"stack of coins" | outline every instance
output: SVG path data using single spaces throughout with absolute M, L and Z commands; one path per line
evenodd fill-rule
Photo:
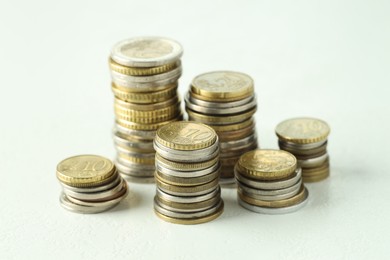
M 302 182 L 301 174 L 301 170 L 297 165 L 297 160 L 293 155 L 287 152 L 279 150 L 255 150 L 246 153 L 241 156 L 235 167 L 235 174 L 238 185 L 238 201 L 240 205 L 247 209 L 258 213 L 271 214 L 281 214 L 293 212 L 301 208 L 307 203 L 308 193 Z
M 203 124 L 194 122 L 174 122 L 160 128 L 157 132 L 154 143 L 156 151 L 156 167 L 155 178 L 157 186 L 157 190 L 154 202 L 155 214 L 166 221 L 179 224 L 197 224 L 210 221 L 218 217 L 223 211 L 223 202 L 220 196 L 219 177 L 220 166 L 218 158 L 219 152 L 218 136 L 213 129 Z
M 62 186 L 63 190 L 60 197 L 61 206 L 70 211 L 78 213 L 97 213 L 105 211 L 117 205 L 121 200 L 125 198 L 128 192 L 127 184 L 118 173 L 114 164 L 109 160 L 103 157 L 94 155 L 80 155 L 65 159 L 58 164 L 56 174 Z
M 217 132 L 220 142 L 220 159 L 222 166 L 220 184 L 234 183 L 234 165 L 242 154 L 258 147 L 254 121 L 253 116 L 256 111 L 256 99 L 254 93 L 254 84 L 252 78 L 246 74 L 230 71 L 216 71 L 199 75 L 193 79 L 189 92 L 185 99 L 186 105 L 186 109 L 189 119 L 209 125 Z
M 157 129 L 161 126 L 173 121 L 182 120 L 180 101 L 177 94 L 178 80 L 181 75 L 182 69 L 180 58 L 182 54 L 182 48 L 180 44 L 170 39 L 153 37 L 127 39 L 118 43 L 113 47 L 109 61 L 112 79 L 112 90 L 115 96 L 115 111 L 116 121 L 113 136 L 117 153 L 116 163 L 118 170 L 127 180 L 139 182 L 153 181 L 155 153 L 153 146 L 153 140 Z
M 319 119 L 311 118 L 295 118 L 293 119 L 286 120 L 277 125 L 276 130 L 276 134 L 279 139 L 279 145 L 280 149 L 287 151 L 295 155 L 298 160 L 298 164 L 302 169 L 302 175 L 304 182 L 313 182 L 320 181 L 328 177 L 330 173 L 329 157 L 327 151 L 327 138 L 330 132 L 330 129 L 327 123 Z

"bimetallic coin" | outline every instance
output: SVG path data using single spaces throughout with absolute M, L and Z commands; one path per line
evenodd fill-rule
M 236 101 L 232 101 L 226 102 L 225 100 L 219 102 L 207 101 L 195 98 L 192 92 L 190 90 L 187 94 L 188 101 L 193 104 L 204 107 L 217 108 L 223 109 L 226 108 L 230 108 L 244 105 L 251 102 L 256 98 L 254 94 L 251 96 Z
M 118 172 L 123 174 L 128 175 L 135 177 L 153 177 L 155 169 L 146 169 L 146 167 L 143 169 L 134 168 L 128 167 L 118 162 L 116 165 Z
M 295 118 L 286 120 L 277 125 L 276 130 L 276 135 L 282 140 L 290 142 L 302 144 L 319 142 L 325 140 L 328 136 L 330 132 L 330 129 L 327 123 L 319 119 L 313 118 Z
M 114 83 L 119 88 L 128 90 L 130 92 L 139 92 L 139 93 L 155 91 L 161 91 L 166 89 L 168 84 L 169 85 L 174 84 L 178 85 L 178 80 L 182 74 L 178 74 L 170 78 L 167 78 L 159 81 L 149 82 L 131 82 L 121 79 L 112 77 L 112 83 Z
M 210 182 L 215 179 L 219 177 L 220 168 L 219 166 L 216 170 L 208 174 L 197 177 L 190 177 L 192 178 L 186 177 L 179 177 L 165 174 L 157 170 L 155 173 L 156 178 L 160 179 L 164 182 L 172 185 L 183 186 L 188 186 L 201 185 Z
M 195 203 L 178 203 L 167 200 L 164 199 L 156 195 L 155 198 L 159 203 L 159 205 L 163 208 L 167 210 L 176 212 L 181 213 L 187 213 L 203 211 L 207 210 L 215 206 L 221 199 L 220 197 L 214 197 L 208 200 L 203 201 Z
M 179 150 L 170 148 L 165 146 L 161 144 L 156 140 L 154 142 L 154 146 L 155 150 L 162 154 L 167 153 L 169 154 L 169 157 L 173 157 L 177 156 L 178 160 L 180 160 L 180 157 L 185 157 L 192 156 L 196 157 L 208 155 L 213 154 L 219 147 L 218 136 L 216 136 L 216 139 L 214 143 L 209 146 L 205 148 L 194 150 Z
M 318 167 L 324 164 L 328 159 L 328 154 L 326 153 L 318 157 L 304 160 L 298 160 L 298 164 L 303 168 L 309 168 Z
M 181 45 L 177 42 L 171 39 L 159 37 L 140 37 L 138 38 L 133 38 L 121 41 L 115 44 L 111 52 L 111 58 L 116 62 L 124 66 L 137 67 L 154 67 L 175 62 L 182 56 L 183 50 Z
M 251 135 L 241 139 L 237 139 L 233 141 L 225 142 L 220 142 L 220 146 L 221 150 L 224 149 L 230 149 L 234 147 L 237 147 L 246 146 L 255 142 L 257 143 L 256 133 L 255 135 L 255 133 Z
M 193 186 L 182 186 L 172 185 L 164 182 L 156 175 L 155 174 L 155 178 L 158 189 L 159 188 L 166 193 L 171 194 L 169 195 L 184 196 L 197 196 L 206 194 L 210 192 L 215 189 L 218 185 L 218 178 L 215 179 L 210 182 L 204 184 Z
M 70 201 L 67 196 L 63 193 L 61 193 L 60 198 L 60 205 L 65 209 L 72 212 L 83 214 L 94 214 L 103 212 L 108 210 L 116 206 L 116 205 L 120 203 L 114 204 L 107 206 L 92 206 L 94 207 L 88 206 L 84 206 L 76 204 Z
M 214 126 L 215 125 L 226 125 L 237 124 L 241 122 L 243 122 L 249 119 L 254 115 L 256 111 L 256 107 L 252 108 L 252 109 L 242 113 L 228 116 L 222 116 L 224 115 L 217 116 L 213 116 L 197 113 L 191 110 L 187 110 L 187 114 L 188 114 L 190 120 L 192 120 L 206 124 Z
M 118 119 L 116 120 L 116 124 L 117 124 L 125 128 L 131 129 L 133 130 L 137 130 L 154 131 L 163 126 L 173 122 L 182 120 L 183 118 L 182 114 L 180 113 L 178 116 L 169 120 L 162 122 L 150 124 L 144 124 L 136 123 L 129 121 Z
M 65 190 L 74 192 L 85 193 L 91 193 L 98 192 L 110 189 L 116 185 L 120 180 L 120 176 L 116 171 L 112 177 L 111 179 L 111 176 L 107 183 L 94 187 L 84 187 L 86 188 L 80 187 L 76 187 L 70 186 L 62 182 L 60 182 L 61 185 L 64 191 Z
M 115 124 L 114 131 L 115 132 L 116 131 L 124 135 L 131 136 L 131 138 L 136 139 L 148 141 L 153 141 L 154 137 L 155 137 L 156 131 L 135 130 L 129 129 L 118 124 Z
M 174 170 L 169 168 L 163 167 L 165 166 L 160 165 L 159 161 L 156 160 L 156 170 L 162 173 L 162 174 L 180 178 L 194 178 L 201 177 L 207 175 L 216 171 L 220 168 L 220 166 L 217 161 L 214 165 L 213 165 L 207 168 L 199 170 L 190 171 L 186 171 Z
M 280 140 L 277 142 L 284 147 L 288 148 L 288 149 L 301 151 L 302 150 L 310 150 L 318 148 L 324 146 L 326 143 L 327 145 L 327 140 L 323 140 L 318 142 L 305 144 L 296 143 Z
M 126 181 L 134 183 L 149 184 L 156 182 L 153 176 L 136 176 L 125 174 L 124 174 L 120 172 L 121 175 Z
M 119 165 L 124 167 L 128 169 L 131 169 L 137 171 L 149 171 L 151 172 L 155 170 L 155 165 L 153 164 L 137 163 L 130 161 L 129 161 L 125 158 L 117 156 L 115 163 L 115 165 Z
M 262 196 L 266 197 L 270 197 L 274 196 L 277 197 L 281 195 L 284 195 L 296 192 L 294 195 L 299 191 L 302 184 L 302 180 L 300 179 L 299 178 L 298 182 L 289 187 L 281 189 L 266 190 L 253 188 L 248 186 L 241 182 L 238 182 L 239 186 L 244 192 L 248 194 Z M 264 199 L 262 200 L 266 200 L 268 199 Z
M 113 59 L 109 58 L 109 66 L 111 70 L 121 74 L 132 76 L 150 76 L 152 75 L 164 73 L 172 70 L 180 66 L 181 66 L 181 64 L 180 60 L 170 63 L 159 66 L 153 67 L 132 67 L 124 66 L 115 62 Z
M 159 197 L 172 202 L 189 204 L 194 203 L 202 202 L 210 199 L 214 197 L 216 197 L 220 198 L 221 191 L 219 186 L 218 186 L 210 192 L 203 195 L 195 196 L 184 196 L 186 197 L 180 196 L 176 196 L 168 194 L 161 190 L 157 187 L 156 190 L 156 195 Z
M 219 156 L 214 157 L 210 157 L 210 159 L 206 161 L 197 163 L 182 163 L 168 160 L 162 157 L 160 154 L 156 153 L 156 165 L 158 165 L 162 167 L 170 170 L 188 172 L 192 172 L 202 170 L 210 167 L 214 165 L 216 165 L 219 160 Z
M 154 152 L 153 143 L 149 141 L 142 141 L 138 139 L 133 139 L 127 135 L 125 135 L 117 131 L 113 132 L 113 139 L 115 144 L 131 151 L 153 152 Z
M 284 194 L 272 195 L 265 195 L 253 194 L 245 191 L 244 187 L 240 185 L 238 187 L 239 192 L 244 196 L 248 197 L 255 200 L 266 201 L 279 201 L 288 199 L 293 197 L 298 194 L 301 189 L 302 185 L 296 189 Z
M 126 75 L 119 73 L 115 71 L 111 71 L 111 75 L 112 79 L 115 79 L 115 81 L 121 81 L 138 84 L 139 83 L 145 83 L 156 82 L 167 79 L 168 78 L 176 77 L 180 77 L 182 72 L 182 67 L 180 66 L 172 70 L 161 74 L 157 74 L 148 76 L 134 76 Z
M 177 95 L 177 89 L 178 85 L 174 83 L 166 86 L 165 88 L 159 91 L 149 92 L 133 92 L 128 88 L 121 88 L 112 83 L 112 90 L 116 98 L 124 101 L 129 102 L 140 104 L 144 104 L 157 103 L 170 99 Z

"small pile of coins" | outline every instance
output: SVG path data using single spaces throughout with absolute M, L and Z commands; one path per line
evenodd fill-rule
M 301 170 L 297 165 L 297 160 L 293 155 L 287 152 L 279 150 L 255 150 L 246 153 L 241 156 L 235 167 L 235 174 L 238 185 L 238 201 L 241 206 L 247 209 L 258 213 L 269 214 L 281 214 L 293 212 L 301 208 L 307 203 L 308 193 L 302 182 L 301 174 Z
M 222 214 L 224 205 L 220 195 L 219 176 L 220 169 L 219 158 L 219 148 L 218 137 L 213 129 L 203 124 L 194 122 L 174 122 L 158 129 L 154 143 L 154 147 L 156 151 L 156 167 L 155 178 L 157 186 L 156 195 L 154 199 L 154 208 L 156 215 L 166 221 L 178 224 L 197 224 L 210 221 Z
M 180 58 L 183 52 L 180 44 L 170 39 L 154 37 L 131 38 L 120 42 L 113 47 L 109 61 L 112 80 L 112 90 L 115 96 L 115 110 L 116 122 L 113 137 L 117 153 L 117 159 L 116 163 L 118 170 L 128 181 L 145 182 L 153 181 L 155 157 L 155 152 L 153 148 L 153 140 L 157 129 L 169 122 L 183 120 L 180 106 L 181 102 L 177 95 L 178 80 L 181 76 L 182 70 Z
M 189 119 L 209 125 L 217 132 L 220 142 L 220 161 L 222 165 L 220 183 L 223 184 L 234 183 L 234 165 L 242 154 L 258 147 L 254 121 L 253 116 L 256 111 L 256 99 L 254 93 L 254 84 L 252 78 L 244 73 L 229 71 L 215 71 L 199 75 L 194 78 L 191 84 L 188 94 L 185 99 L 186 109 Z
M 127 184 L 118 173 L 114 164 L 109 160 L 103 157 L 94 155 L 80 155 L 65 159 L 58 164 L 56 174 L 62 187 L 62 192 L 60 196 L 60 203 L 63 208 L 78 213 L 90 214 L 102 212 L 112 208 L 127 196 L 128 192 Z
M 298 165 L 302 168 L 302 177 L 304 182 L 315 182 L 320 181 L 326 178 L 330 175 L 330 170 L 329 157 L 327 151 L 327 138 L 330 132 L 330 129 L 327 123 L 319 119 L 311 118 L 295 118 L 293 119 L 286 120 L 278 124 L 275 131 L 279 139 L 279 146 L 281 150 L 284 150 L 294 154 L 298 161 Z

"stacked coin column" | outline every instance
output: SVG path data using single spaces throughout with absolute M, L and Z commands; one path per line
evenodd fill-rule
M 302 169 L 302 174 L 304 182 L 313 182 L 320 181 L 328 177 L 330 173 L 329 157 L 327 151 L 327 138 L 330 132 L 330 129 L 327 123 L 319 119 L 311 118 L 295 118 L 281 122 L 276 128 L 276 133 L 279 139 L 279 145 L 280 149 L 287 151 L 295 155 L 298 160 L 298 164 Z
M 254 84 L 252 78 L 245 74 L 239 72 L 225 71 L 216 71 L 199 75 L 193 79 L 190 89 L 186 98 L 186 110 L 190 120 L 204 123 L 210 126 L 217 132 L 220 142 L 220 161 L 222 166 L 220 184 L 234 183 L 234 165 L 242 154 L 258 147 L 254 121 L 253 116 L 256 111 L 256 99 L 254 93 Z
M 301 208 L 307 203 L 308 193 L 302 182 L 301 175 L 301 169 L 297 167 L 297 162 L 295 157 L 291 154 L 287 152 L 278 150 L 256 150 L 245 153 L 240 158 L 235 167 L 235 174 L 238 185 L 238 201 L 240 205 L 247 209 L 258 213 L 271 214 L 280 214 L 293 212 Z
M 118 170 L 127 180 L 139 182 L 154 181 L 155 161 L 155 152 L 153 146 L 153 141 L 157 129 L 161 126 L 173 121 L 183 120 L 180 105 L 180 100 L 177 93 L 178 81 L 182 70 L 180 58 L 182 54 L 182 47 L 175 41 L 163 38 L 147 37 L 149 38 L 135 38 L 122 41 L 118 43 L 113 47 L 109 61 L 112 80 L 112 90 L 115 96 L 115 112 L 116 120 L 113 137 L 117 153 L 116 163 Z
M 220 166 L 218 158 L 219 154 L 219 148 L 218 137 L 214 130 L 207 126 L 196 122 L 174 122 L 160 128 L 157 132 L 154 144 L 156 151 L 156 171 L 155 176 L 157 187 L 156 195 L 154 201 L 154 207 L 156 215 L 168 222 L 180 224 L 197 224 L 210 221 L 218 217 L 223 211 L 223 202 L 220 196 L 219 177 Z

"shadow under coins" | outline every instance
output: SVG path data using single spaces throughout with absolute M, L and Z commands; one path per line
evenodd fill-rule
M 142 202 L 142 196 L 135 192 L 130 189 L 128 194 L 117 206 L 110 210 L 113 212 L 123 211 L 128 210 L 132 208 L 138 207 Z

